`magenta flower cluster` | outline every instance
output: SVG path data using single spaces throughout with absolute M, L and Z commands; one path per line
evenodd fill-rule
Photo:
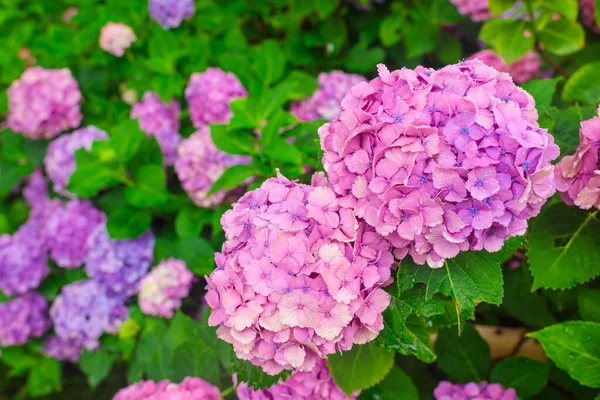
M 341 115 L 319 129 L 324 167 L 341 204 L 350 208 L 393 244 L 395 257 L 402 259 L 409 253 L 415 262 L 440 268 L 446 258 L 455 257 L 460 251 L 477 250 L 499 251 L 507 237 L 524 235 L 528 219 L 538 214 L 541 207 L 555 191 L 552 162 L 560 153 L 551 135 L 539 127 L 533 98 L 513 83 L 509 75 L 499 72 L 477 60 L 471 60 L 437 70 L 420 67 L 389 72 L 385 66 L 379 64 L 379 76 L 370 82 L 357 85 L 343 98 Z
M 139 119 L 141 129 L 149 136 L 155 137 L 163 153 L 165 165 L 172 165 L 175 159 L 176 155 L 177 146 L 181 140 L 179 132 L 180 126 L 179 117 L 181 113 L 180 105 L 177 100 L 173 98 L 168 105 L 161 100 L 155 92 L 146 92 L 141 101 L 133 105 L 131 112 L 131 117 Z
M 215 181 L 231 166 L 250 163 L 251 157 L 231 155 L 223 152 L 216 147 L 211 137 L 209 126 L 204 126 L 188 138 L 182 141 L 178 147 L 178 153 L 175 163 L 175 170 L 183 188 L 198 206 L 208 208 L 216 207 L 222 203 L 228 192 L 222 189 L 208 196 L 208 194 Z
M 435 388 L 434 393 L 435 400 L 518 400 L 515 389 L 512 388 L 506 389 L 500 384 L 496 383 L 488 383 L 484 381 L 478 383 L 472 382 L 464 385 L 452 384 L 451 382 L 443 381 Z
M 200 129 L 212 123 L 224 124 L 228 123 L 233 114 L 232 113 L 229 104 L 232 99 L 248 96 L 247 92 L 238 79 L 233 73 L 227 73 L 218 68 L 208 68 L 204 73 L 193 73 L 185 90 L 185 97 L 189 106 L 190 116 L 193 124 L 196 129 Z
M 471 19 L 476 22 L 484 21 L 491 18 L 492 15 L 488 7 L 488 0 L 450 0 L 451 3 L 456 6 L 460 14 L 464 16 L 470 16 Z
M 195 7 L 194 0 L 149 0 L 149 11 L 151 18 L 157 22 L 165 29 L 170 29 L 179 27 L 183 20 L 191 18 L 195 12 Z
M 9 114 L 7 120 L 9 127 L 14 131 L 34 139 L 50 139 L 65 130 L 77 127 L 81 123 L 82 117 L 80 109 L 82 98 L 77 81 L 73 77 L 68 69 L 45 69 L 41 67 L 33 67 L 26 70 L 19 79 L 13 82 L 8 90 Z
M 208 284 L 207 302 L 212 310 L 209 320 L 211 326 L 219 325 L 217 336 L 233 345 L 238 358 L 250 361 L 269 374 L 276 374 L 286 369 L 311 370 L 319 358 L 373 340 L 383 327 L 382 312 L 389 305 L 390 297 L 381 287 L 389 284 L 393 257 L 388 243 L 371 228 L 358 224 L 351 210 L 341 206 L 332 189 L 326 186 L 309 186 L 290 181 L 280 175 L 264 182 L 261 187 L 246 194 L 220 220 L 227 236 L 221 252 L 215 255 L 217 267 L 207 280 Z
M 127 49 L 133 44 L 137 38 L 131 27 L 122 23 L 109 22 L 101 28 L 99 42 L 100 48 L 109 53 L 117 57 L 122 57 Z
M 555 171 L 555 180 L 556 186 L 564 202 L 569 205 L 575 205 L 583 209 L 589 209 L 593 207 L 600 209 L 600 169 L 598 166 L 598 154 L 600 147 L 600 116 L 581 122 L 580 139 L 580 143 L 575 154 L 564 156 L 558 164 Z
M 157 316 L 170 318 L 174 316 L 174 311 L 181 306 L 181 300 L 188 296 L 193 282 L 194 276 L 192 272 L 188 269 L 184 261 L 171 258 L 163 261 L 149 272 L 141 281 L 139 295 L 139 304 L 141 309 L 144 313 Z
M 350 397 L 346 396 L 334 381 L 324 360 L 318 360 L 310 372 L 297 371 L 292 374 L 285 382 L 281 381 L 267 389 L 261 390 L 255 390 L 247 386 L 247 384 L 242 382 L 237 386 L 236 391 L 239 400 L 261 400 L 284 399 L 311 400 L 353 400 L 357 398 L 360 392 L 353 393 Z
M 4 303 L 0 303 L 0 347 L 18 345 L 26 343 L 31 337 L 40 337 L 50 328 L 50 322 L 47 315 L 48 311 L 48 304 L 44 298 L 39 294 L 35 292 L 29 292 Z
M 595 0 L 580 0 L 580 13 L 583 21 L 585 25 L 592 29 L 596 33 L 600 33 L 600 27 L 597 26 L 595 15 Z
M 340 113 L 340 104 L 348 90 L 352 87 L 367 80 L 363 76 L 352 74 L 348 74 L 341 71 L 334 71 L 327 73 L 320 73 L 318 79 L 319 87 L 311 96 L 305 99 L 292 103 L 290 112 L 302 121 L 314 121 L 320 119 L 326 119 L 330 120 Z
M 521 84 L 526 82 L 531 79 L 540 75 L 540 70 L 542 63 L 540 56 L 533 50 L 527 52 L 518 60 L 509 64 L 506 63 L 503 58 L 491 50 L 482 50 L 470 56 L 469 60 L 479 59 L 487 65 L 492 67 L 501 72 L 506 72 L 510 74 L 515 82 Z
M 221 400 L 220 392 L 217 387 L 199 378 L 193 377 L 187 377 L 180 383 L 173 383 L 165 380 L 160 382 L 148 381 L 142 381 L 120 390 L 115 396 L 113 400 L 188 400 Z

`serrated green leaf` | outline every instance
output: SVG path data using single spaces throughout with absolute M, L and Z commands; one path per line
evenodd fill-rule
M 192 338 L 179 346 L 174 350 L 172 358 L 172 369 L 169 373 L 170 379 L 175 382 L 178 382 L 189 376 L 201 377 L 205 380 L 214 384 L 218 384 L 220 371 L 218 359 L 212 350 L 202 341 L 196 338 Z
M 536 104 L 536 108 L 541 116 L 549 105 L 550 106 L 558 83 L 564 78 L 560 77 L 557 77 L 552 79 L 534 79 L 527 82 L 521 86 L 521 87 L 534 97 Z
M 135 177 L 136 182 L 135 186 L 125 188 L 124 195 L 128 203 L 136 207 L 141 207 L 141 208 L 158 206 L 167 202 L 169 198 L 169 194 L 166 189 L 166 174 L 162 166 L 152 164 L 141 167 Z
M 264 40 L 256 51 L 254 59 L 254 69 L 256 74 L 261 80 L 265 86 L 269 86 L 272 84 L 277 82 L 283 75 L 286 62 L 286 58 L 279 44 L 273 40 Z
M 574 379 L 583 385 L 596 388 L 600 387 L 600 344 L 597 339 L 600 335 L 600 323 L 577 321 L 568 321 L 545 328 L 539 331 L 527 334 L 527 336 L 535 338 L 540 342 L 546 353 L 556 366 L 566 371 Z
M 61 383 L 62 373 L 60 363 L 52 358 L 44 357 L 38 364 L 31 369 L 27 379 L 27 390 L 30 395 L 34 397 L 38 397 L 62 390 L 61 389 Z
M 141 210 L 125 206 L 117 209 L 108 215 L 107 222 L 107 229 L 110 237 L 114 239 L 128 239 L 138 237 L 147 231 L 150 227 L 152 219 L 152 215 L 143 210 Z
M 434 346 L 438 359 L 437 364 L 451 379 L 466 381 L 479 381 L 485 379 L 489 370 L 491 358 L 489 345 L 481 337 L 475 328 L 470 324 L 465 324 L 461 337 L 454 328 L 448 328 L 440 331 Z
M 417 388 L 410 377 L 398 367 L 393 367 L 385 379 L 375 386 L 361 393 L 362 398 L 384 400 L 419 400 L 419 394 Z
M 544 363 L 527 358 L 519 357 L 511 357 L 504 360 L 494 366 L 490 376 L 490 381 L 500 383 L 506 388 L 515 388 L 520 399 L 525 400 L 539 393 L 545 386 L 547 382 L 550 369 L 550 363 Z
M 600 274 L 600 265 L 597 261 L 596 252 L 600 245 L 600 222 L 597 217 L 598 211 L 587 212 L 559 203 L 546 208 L 533 222 L 531 226 L 530 245 L 528 253 L 531 272 L 534 278 L 532 290 L 540 288 L 561 289 L 567 289 L 579 283 L 584 283 Z
M 329 367 L 330 373 L 336 383 L 348 396 L 357 391 L 364 390 L 373 386 L 382 381 L 394 365 L 394 354 L 372 342 L 361 345 L 355 345 L 348 351 L 341 353 L 335 353 L 328 356 L 327 363 Z
M 595 104 L 600 97 L 600 84 L 596 78 L 600 72 L 600 62 L 593 62 L 588 64 L 587 64 L 575 71 L 566 82 L 562 94 L 563 101 L 578 101 L 587 104 Z
M 582 288 L 579 293 L 578 300 L 578 305 L 579 313 L 582 319 L 595 322 L 600 322 L 600 289 L 596 289 Z
M 229 130 L 226 125 L 217 125 L 213 124 L 210 129 L 212 139 L 217 148 L 229 154 L 242 155 L 246 155 L 255 153 L 255 138 L 248 133 L 240 130 L 234 131 Z
M 120 123 L 111 130 L 110 143 L 111 146 L 114 150 L 118 159 L 122 161 L 127 161 L 133 157 L 139 148 L 145 135 L 140 129 L 138 121 L 130 119 Z
M 553 125 L 550 130 L 561 150 L 561 154 L 570 153 L 574 151 L 579 144 L 579 138 L 580 122 L 586 119 L 592 118 L 596 113 L 595 107 L 580 107 L 576 105 L 565 109 L 560 109 L 551 106 L 546 109 L 546 114 L 552 119 Z
M 259 390 L 267 388 L 279 382 L 280 379 L 284 381 L 291 375 L 291 371 L 285 370 L 279 374 L 274 376 L 268 375 L 259 367 L 253 365 L 247 361 L 239 359 L 232 354 L 231 374 L 237 374 L 238 381 L 246 383 L 249 387 Z
M 544 25 L 538 32 L 538 38 L 548 52 L 558 55 L 567 55 L 575 52 L 583 48 L 585 43 L 585 33 L 583 27 L 576 21 L 572 21 L 565 18 L 561 18 L 557 20 L 552 20 Z
M 80 369 L 86 374 L 90 386 L 94 388 L 107 377 L 111 370 L 113 364 L 115 360 L 113 356 L 109 354 L 106 350 L 100 349 L 93 351 L 85 350 L 81 356 L 79 363 Z

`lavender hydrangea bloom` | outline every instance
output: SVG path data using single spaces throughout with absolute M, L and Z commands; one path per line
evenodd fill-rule
M 178 102 L 173 98 L 168 106 L 160 100 L 156 93 L 150 92 L 146 92 L 141 101 L 133 106 L 130 114 L 131 118 L 138 118 L 141 128 L 147 135 L 155 137 L 159 144 L 163 153 L 165 165 L 172 165 L 176 156 L 177 146 L 181 139 L 179 132 L 180 126 L 179 117 L 181 110 Z
M 78 362 L 83 351 L 83 347 L 74 341 L 75 340 L 66 339 L 56 336 L 51 336 L 45 341 L 44 351 L 51 357 L 57 360 L 62 360 L 69 361 L 74 363 Z
M 142 381 L 120 390 L 112 400 L 189 400 L 221 400 L 219 388 L 199 378 L 193 377 L 187 377 L 180 383 L 174 383 L 164 380 L 159 382 L 149 381 Z
M 506 389 L 500 384 L 496 383 L 488 383 L 484 381 L 477 383 L 473 382 L 463 385 L 453 384 L 450 382 L 444 381 L 439 383 L 439 384 L 434 391 L 435 400 L 518 400 L 515 389 L 512 388 Z
M 189 19 L 195 14 L 195 7 L 194 0 L 149 0 L 149 10 L 151 18 L 157 22 L 165 29 L 170 29 L 179 27 L 184 19 Z
M 233 73 L 227 73 L 218 68 L 208 68 L 205 72 L 192 74 L 190 81 L 185 90 L 185 96 L 189 105 L 191 119 L 195 128 L 199 129 L 213 123 L 228 123 L 232 115 L 229 103 L 232 99 L 248 96 L 247 92 L 238 79 Z
M 49 219 L 47 225 L 49 245 L 51 256 L 58 266 L 65 268 L 74 268 L 83 264 L 88 253 L 87 240 L 92 231 L 99 225 L 105 222 L 105 217 L 103 213 L 95 208 L 90 201 L 71 200 L 66 205 L 55 212 Z
M 32 337 L 40 337 L 50 328 L 50 321 L 48 317 L 48 303 L 41 295 L 35 292 L 29 292 L 4 303 L 0 303 L 0 347 L 18 345 L 26 343 Z
M 88 252 L 85 263 L 85 270 L 89 277 L 95 280 L 105 288 L 110 295 L 127 297 L 137 293 L 139 281 L 147 273 L 152 261 L 155 241 L 151 230 L 134 239 L 120 240 L 110 239 L 105 224 L 100 224 L 90 234 L 87 241 Z
M 80 109 L 82 98 L 77 81 L 72 76 L 68 69 L 45 69 L 41 67 L 33 67 L 27 69 L 18 80 L 14 81 L 8 90 L 9 104 L 9 114 L 7 120 L 9 127 L 14 131 L 34 139 L 50 139 L 65 130 L 77 127 L 81 123 L 82 115 Z
M 182 299 L 188 296 L 194 277 L 193 273 L 188 269 L 184 261 L 172 258 L 163 261 L 149 272 L 142 280 L 140 284 L 139 302 L 142 312 L 147 314 L 169 318 L 173 317 L 174 311 L 181 306 Z
M 50 309 L 50 314 L 57 336 L 64 340 L 68 340 L 89 350 L 97 348 L 99 344 L 98 340 L 104 332 L 117 333 L 121 323 L 128 317 L 128 311 L 121 298 L 109 295 L 101 285 L 91 279 L 77 282 L 64 286 L 61 292 L 54 301 Z
M 340 104 L 348 90 L 354 86 L 367 80 L 363 76 L 352 74 L 348 74 L 341 71 L 333 71 L 328 73 L 320 73 L 318 79 L 319 87 L 311 96 L 305 99 L 292 103 L 291 108 L 291 112 L 299 119 L 305 121 L 314 121 L 320 119 L 333 119 L 340 111 Z
M 70 177 L 76 168 L 75 158 L 74 156 L 77 149 L 84 148 L 89 151 L 94 141 L 108 139 L 107 133 L 93 126 L 89 126 L 77 130 L 69 134 L 61 136 L 50 143 L 44 160 L 45 170 L 52 181 L 54 185 L 53 187 L 56 192 L 65 195 L 70 194 L 65 190 Z
M 42 170 L 38 168 L 28 177 L 27 183 L 23 189 L 23 195 L 27 203 L 31 207 L 36 208 L 43 207 L 49 199 L 48 192 L 48 183 L 46 179 L 43 175 Z
M 227 194 L 226 190 L 220 190 L 207 197 L 207 195 L 215 181 L 219 178 L 226 169 L 234 165 L 247 164 L 251 161 L 251 157 L 230 155 L 219 150 L 213 143 L 209 128 L 205 126 L 180 143 L 178 147 L 178 154 L 175 164 L 176 173 L 184 189 L 198 206 L 209 208 L 218 206 L 222 203 Z

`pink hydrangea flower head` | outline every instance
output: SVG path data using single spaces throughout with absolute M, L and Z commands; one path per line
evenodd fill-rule
M 151 230 L 136 238 L 120 240 L 110 239 L 105 224 L 99 224 L 89 235 L 86 243 L 88 249 L 85 261 L 85 272 L 93 279 L 103 286 L 110 295 L 120 296 L 125 298 L 138 292 L 140 280 L 148 271 L 152 262 L 155 242 Z
M 182 299 L 188 296 L 194 279 L 194 275 L 187 267 L 184 261 L 172 258 L 163 261 L 146 275 L 142 280 L 140 284 L 139 302 L 142 312 L 152 315 L 169 318 L 173 317 L 174 311 L 181 306 Z
M 451 382 L 443 381 L 438 384 L 434 391 L 435 400 L 517 400 L 519 399 L 514 388 L 505 389 L 501 384 L 495 383 L 489 383 L 482 381 L 477 383 L 473 382 L 464 385 L 452 384 Z
M 70 7 L 66 9 L 63 14 L 63 21 L 66 23 L 70 23 L 72 19 L 78 12 L 78 8 L 76 7 Z
M 148 381 L 142 381 L 120 390 L 112 400 L 173 400 L 177 399 L 186 400 L 221 400 L 220 392 L 217 387 L 199 378 L 193 377 L 187 377 L 180 383 L 172 383 L 166 380 L 158 382 Z
M 82 98 L 77 81 L 73 77 L 68 69 L 47 69 L 40 67 L 31 67 L 26 70 L 18 80 L 14 81 L 8 89 L 9 113 L 7 120 L 9 127 L 14 131 L 34 139 L 50 139 L 65 130 L 77 127 L 81 123 L 82 117 L 80 109 Z
M 389 284 L 393 259 L 389 244 L 371 228 L 357 221 L 350 210 L 341 206 L 332 189 L 327 186 L 311 186 L 295 183 L 279 175 L 264 182 L 261 187 L 245 194 L 221 219 L 226 238 L 222 251 L 215 256 L 217 267 L 209 277 L 206 301 L 212 310 L 209 320 L 211 326 L 219 325 L 217 336 L 233 345 L 238 358 L 247 360 L 273 375 L 285 369 L 311 370 L 319 358 L 373 340 L 383 327 L 381 312 L 389 305 L 390 297 L 381 287 Z
M 52 336 L 45 340 L 44 350 L 49 356 L 57 360 L 69 361 L 74 363 L 78 362 L 83 351 L 83 347 L 74 340 L 66 339 L 56 336 Z
M 87 239 L 95 228 L 105 222 L 106 218 L 104 214 L 93 206 L 90 201 L 71 200 L 52 214 L 48 221 L 47 226 L 50 253 L 52 258 L 58 266 L 65 268 L 74 268 L 82 265 L 88 253 Z
M 488 0 L 450 0 L 451 3 L 456 6 L 460 14 L 464 16 L 469 16 L 474 22 L 478 22 L 487 20 L 493 17 L 488 7 Z
M 594 0 L 580 0 L 580 13 L 583 20 L 584 24 L 590 28 L 596 33 L 600 33 L 600 27 L 596 24 L 595 13 L 595 9 Z
M 93 126 L 89 126 L 74 131 L 69 134 L 62 135 L 58 138 L 52 141 L 48 147 L 47 153 L 44 159 L 44 164 L 46 172 L 53 183 L 53 188 L 56 192 L 68 196 L 72 196 L 66 189 L 70 177 L 76 168 L 75 153 L 78 149 L 83 148 L 90 151 L 95 140 L 108 140 L 107 133 Z
M 227 196 L 227 190 L 220 190 L 208 196 L 207 195 L 215 181 L 231 166 L 250 163 L 251 157 L 231 155 L 223 152 L 215 146 L 211 136 L 209 127 L 205 126 L 179 144 L 175 164 L 176 173 L 184 189 L 196 204 L 200 207 L 211 208 L 219 206 Z
M 109 53 L 117 57 L 122 57 L 127 49 L 135 42 L 137 38 L 132 28 L 122 23 L 108 22 L 101 29 L 99 41 L 100 48 Z
M 564 202 L 569 205 L 574 205 L 584 209 L 589 209 L 593 207 L 600 209 L 600 169 L 598 165 L 598 154 L 600 147 L 600 116 L 581 122 L 580 139 L 580 143 L 574 155 L 567 155 L 557 164 L 554 176 L 557 188 Z
M 410 254 L 415 262 L 439 268 L 445 259 L 456 256 L 460 251 L 479 250 L 498 251 L 507 237 L 523 235 L 528 219 L 538 214 L 542 205 L 555 191 L 551 161 L 558 156 L 559 151 L 551 135 L 539 127 L 533 98 L 514 84 L 508 74 L 498 72 L 477 59 L 448 66 L 438 71 L 420 67 L 389 72 L 385 66 L 379 64 L 379 77 L 353 87 L 343 100 L 340 115 L 320 128 L 321 147 L 324 151 L 323 164 L 341 205 L 349 207 L 391 242 L 399 259 Z
M 132 108 L 131 117 L 139 119 L 140 127 L 147 135 L 155 137 L 159 144 L 163 153 L 165 165 L 172 165 L 175 159 L 177 146 L 181 139 L 179 132 L 180 127 L 179 116 L 181 112 L 180 106 L 177 100 L 172 99 L 168 105 L 161 101 L 156 93 L 150 92 L 146 92 L 140 102 L 135 104 Z
M 50 315 L 57 336 L 63 340 L 71 341 L 75 345 L 91 350 L 99 346 L 99 338 L 104 332 L 111 333 L 117 333 L 120 326 L 127 318 L 129 310 L 123 305 L 124 301 L 121 297 L 112 296 L 99 284 L 93 280 L 85 280 L 69 284 L 63 287 L 60 294 L 55 299 L 50 309 Z
M 305 99 L 292 103 L 291 108 L 291 112 L 299 119 L 305 121 L 314 121 L 322 118 L 330 120 L 339 114 L 341 101 L 349 89 L 359 83 L 366 81 L 364 77 L 354 74 L 348 74 L 341 71 L 333 71 L 328 73 L 320 73 L 318 79 L 319 87 L 311 96 Z
M 185 90 L 185 96 L 189 106 L 191 119 L 195 128 L 199 129 L 212 123 L 227 124 L 232 116 L 232 114 L 229 103 L 233 99 L 241 97 L 245 97 L 249 94 L 234 74 L 225 72 L 218 68 L 208 68 L 204 73 L 193 73 Z
M 35 292 L 27 292 L 26 294 L 16 297 L 9 301 L 4 303 L 0 303 L 0 347 L 26 344 L 31 337 L 40 337 L 50 328 L 50 321 L 48 317 L 48 303 L 41 295 Z
M 189 19 L 195 14 L 195 7 L 194 0 L 149 0 L 149 10 L 151 18 L 158 22 L 164 29 L 170 29 L 179 27 L 184 19 Z
M 506 72 L 510 74 L 515 82 L 520 84 L 524 83 L 533 78 L 540 75 L 540 70 L 542 63 L 540 56 L 533 50 L 529 51 L 518 60 L 510 64 L 506 63 L 503 58 L 491 50 L 482 50 L 472 55 L 467 59 L 471 60 L 478 59 L 497 70 L 501 72 Z
M 353 400 L 357 398 L 360 392 L 353 393 L 350 397 L 346 396 L 342 390 L 336 384 L 330 374 L 325 360 L 319 359 L 311 371 L 307 372 L 299 371 L 294 372 L 285 382 L 281 381 L 267 389 L 261 390 L 255 390 L 242 381 L 237 387 L 236 392 L 239 400 L 260 400 L 283 399 L 312 400 Z

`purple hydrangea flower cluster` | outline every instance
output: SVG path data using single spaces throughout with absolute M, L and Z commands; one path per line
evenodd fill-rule
M 358 222 L 350 210 L 341 206 L 332 189 L 325 186 L 309 186 L 290 181 L 280 175 L 266 181 L 259 188 L 247 193 L 221 219 L 226 238 L 222 251 L 215 256 L 217 267 L 209 277 L 206 300 L 212 310 L 209 320 L 211 326 L 219 325 L 217 335 L 226 342 L 233 344 L 237 357 L 251 362 L 270 374 L 276 374 L 285 369 L 311 370 L 319 358 L 373 340 L 383 327 L 382 313 L 389 304 L 390 297 L 381 287 L 390 283 L 393 260 L 389 244 L 371 228 Z
M 186 377 L 182 382 L 177 384 L 165 380 L 160 382 L 146 381 L 142 381 L 120 390 L 112 400 L 173 400 L 177 399 L 204 400 L 221 400 L 220 392 L 217 387 L 199 378 L 193 377 Z
M 74 268 L 83 264 L 88 253 L 89 249 L 87 245 L 87 240 L 93 230 L 97 227 L 105 222 L 106 218 L 102 212 L 98 210 L 88 201 L 71 200 L 65 206 L 58 209 L 49 217 L 47 224 L 47 232 L 51 256 L 58 266 L 65 268 Z
M 149 272 L 142 280 L 140 284 L 139 303 L 142 312 L 152 315 L 169 318 L 173 317 L 174 311 L 181 306 L 182 299 L 188 296 L 193 282 L 194 276 L 192 272 L 188 269 L 184 261 L 172 258 L 163 261 Z
M 0 347 L 18 345 L 26 343 L 32 337 L 40 337 L 50 328 L 50 322 L 48 318 L 48 304 L 44 298 L 39 294 L 35 292 L 29 292 L 4 303 L 0 303 Z
M 353 393 L 350 397 L 346 396 L 342 390 L 336 384 L 330 374 L 325 360 L 318 360 L 313 368 L 310 372 L 296 371 L 284 382 L 281 381 L 267 389 L 257 391 L 249 387 L 243 382 L 238 385 L 236 391 L 239 400 L 262 400 L 281 399 L 312 400 L 352 400 L 357 398 L 360 392 Z
M 100 33 L 99 44 L 101 49 L 117 57 L 122 57 L 127 49 L 135 42 L 137 38 L 132 28 L 122 23 L 109 22 L 103 26 Z
M 340 104 L 348 90 L 352 87 L 367 80 L 363 76 L 352 74 L 348 74 L 341 71 L 333 71 L 328 73 L 320 73 L 318 79 L 319 87 L 311 96 L 305 99 L 292 103 L 291 108 L 291 112 L 299 119 L 303 121 L 314 121 L 322 118 L 330 120 L 340 113 Z
M 22 193 L 25 200 L 29 206 L 37 210 L 46 205 L 49 199 L 48 192 L 48 183 L 42 171 L 39 167 L 27 178 L 27 183 L 23 189 Z
M 70 177 L 76 168 L 75 155 L 76 150 L 83 148 L 90 151 L 94 140 L 108 140 L 107 133 L 93 126 L 89 126 L 77 130 L 69 134 L 63 135 L 51 142 L 48 147 L 47 153 L 44 159 L 45 170 L 53 183 L 53 187 L 56 192 L 65 195 L 69 195 L 66 189 Z
M 195 128 L 199 129 L 212 123 L 227 124 L 232 116 L 232 114 L 229 103 L 232 99 L 248 96 L 247 92 L 238 79 L 233 73 L 227 73 L 218 68 L 208 68 L 205 72 L 192 74 L 188 85 L 185 90 L 185 96 L 189 106 L 191 119 Z
M 563 157 L 561 161 L 557 164 L 555 172 L 555 180 L 556 186 L 564 202 L 569 205 L 575 205 L 583 209 L 589 209 L 593 207 L 600 209 L 600 169 L 598 165 L 598 153 L 600 149 L 600 117 L 595 117 L 591 119 L 581 122 L 580 139 L 580 143 L 574 155 L 568 155 Z
M 596 33 L 600 33 L 600 27 L 596 24 L 595 11 L 595 4 L 594 0 L 580 0 L 580 13 L 583 21 L 585 25 L 592 29 Z
M 488 7 L 488 0 L 450 0 L 451 3 L 456 6 L 460 14 L 464 16 L 470 16 L 471 19 L 476 22 L 484 21 L 491 18 L 492 15 Z
M 157 22 L 165 29 L 170 29 L 179 27 L 184 19 L 189 19 L 195 14 L 195 7 L 194 0 L 149 0 L 149 11 L 151 18 Z
M 479 59 L 487 65 L 501 72 L 506 72 L 510 74 L 515 82 L 520 84 L 540 75 L 540 70 L 542 63 L 540 56 L 533 50 L 529 51 L 518 60 L 509 64 L 506 63 L 503 58 L 491 50 L 482 50 L 470 56 L 469 60 Z
M 135 239 L 118 240 L 110 239 L 105 224 L 100 224 L 88 235 L 87 246 L 88 250 L 85 262 L 85 270 L 89 277 L 104 287 L 109 295 L 126 298 L 138 292 L 139 281 L 147 272 L 152 262 L 155 242 L 153 234 L 149 231 Z
M 102 286 L 93 280 L 86 280 L 69 284 L 63 287 L 61 292 L 54 301 L 50 309 L 50 314 L 56 335 L 64 341 L 62 345 L 73 346 L 79 346 L 91 350 L 99 346 L 99 338 L 104 332 L 117 333 L 122 322 L 127 319 L 128 311 L 123 304 L 124 300 L 108 294 Z
M 131 118 L 139 118 L 140 127 L 147 135 L 155 137 L 158 142 L 164 156 L 164 165 L 172 165 L 175 159 L 177 146 L 181 139 L 179 132 L 180 127 L 179 116 L 181 112 L 180 106 L 176 99 L 172 99 L 169 105 L 162 102 L 156 93 L 150 92 L 146 92 L 141 101 L 133 106 L 131 112 Z
M 34 139 L 50 139 L 65 130 L 77 127 L 81 123 L 82 117 L 80 109 L 82 98 L 77 81 L 73 77 L 68 69 L 45 69 L 41 67 L 33 67 L 27 69 L 18 80 L 14 81 L 8 90 L 9 106 L 9 114 L 7 120 L 9 127 L 14 131 Z
M 65 339 L 58 336 L 51 336 L 45 340 L 44 352 L 54 359 L 69 361 L 74 363 L 78 362 L 83 351 L 83 346 L 73 340 Z
M 512 388 L 506 389 L 500 384 L 496 383 L 488 383 L 484 381 L 477 383 L 473 382 L 463 385 L 453 384 L 450 382 L 444 381 L 439 383 L 439 384 L 434 391 L 434 396 L 436 400 L 518 400 L 515 389 Z
M 396 257 L 401 259 L 410 254 L 415 262 L 440 268 L 445 258 L 455 257 L 460 251 L 479 250 L 498 251 L 507 237 L 524 235 L 528 219 L 538 214 L 541 207 L 555 191 L 552 162 L 560 151 L 546 130 L 539 127 L 533 98 L 513 83 L 509 75 L 499 72 L 476 59 L 448 66 L 438 71 L 418 66 L 415 70 L 405 69 L 389 72 L 384 65 L 379 65 L 379 77 L 353 87 L 342 102 L 342 111 L 338 117 L 318 130 L 324 152 L 323 164 L 341 205 L 349 207 L 393 244 Z
M 205 126 L 178 144 L 178 155 L 175 162 L 175 169 L 178 177 L 184 189 L 198 206 L 208 208 L 215 207 L 221 204 L 227 195 L 227 191 L 223 189 L 208 196 L 207 195 L 215 181 L 219 178 L 226 169 L 234 165 L 247 164 L 251 161 L 251 157 L 231 155 L 223 152 L 216 147 L 212 140 L 209 127 Z

